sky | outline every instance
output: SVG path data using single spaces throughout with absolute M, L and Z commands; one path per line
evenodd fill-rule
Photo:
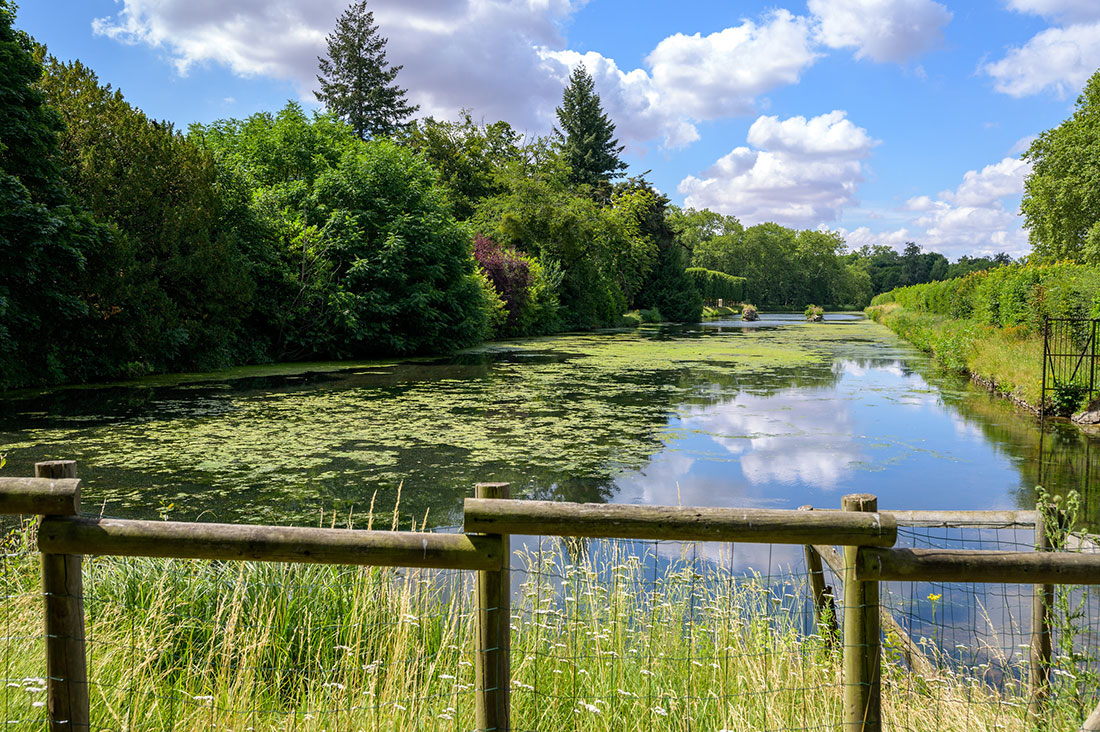
M 790 227 L 838 230 L 851 247 L 882 243 L 900 249 L 909 241 L 951 257 L 1007 252 L 1017 257 L 1030 249 L 1018 210 L 1029 165 L 1019 157 L 1036 135 L 1068 118 L 1084 82 L 1100 67 L 1100 0 L 810 0 L 803 2 L 620 0 L 369 0 L 392 65 L 404 65 L 397 79 L 425 115 L 456 119 L 463 108 L 488 123 L 502 118 L 527 135 L 550 133 L 565 82 L 575 65 L 585 63 L 622 145 L 629 175 L 643 174 L 677 205 L 715 210 L 751 225 L 770 220 Z M 277 110 L 292 99 L 314 110 L 317 60 L 346 0 L 22 0 L 16 22 L 62 60 L 79 59 L 146 113 L 185 128 L 190 124 Z

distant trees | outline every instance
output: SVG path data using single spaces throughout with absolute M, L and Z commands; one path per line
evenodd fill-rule
M 1032 171 L 1025 180 L 1025 189 L 1021 207 L 1033 252 L 1042 259 L 1052 261 L 1063 259 L 1091 264 L 1100 264 L 1100 128 L 1100 70 L 1089 79 L 1077 101 L 1073 115 L 1057 127 L 1041 133 L 1022 157 L 1032 163 Z
M 573 70 L 563 94 L 562 105 L 556 109 L 559 127 L 556 132 L 561 144 L 562 158 L 570 170 L 569 183 L 576 185 L 586 185 L 596 188 L 614 178 L 620 177 L 627 166 L 619 157 L 623 149 L 614 136 L 615 126 L 602 109 L 599 95 L 595 93 L 593 79 L 582 63 Z
M 314 93 L 330 113 L 349 124 L 360 139 L 391 135 L 405 127 L 404 121 L 418 110 L 418 106 L 408 104 L 405 95 L 407 90 L 399 87 L 395 81 L 401 65 L 390 67 L 386 59 L 385 48 L 388 40 L 379 34 L 371 11 L 366 10 L 366 0 L 359 0 L 350 5 L 337 21 L 335 29 L 326 37 L 328 57 L 318 57 L 320 73 L 317 77 L 320 89 Z

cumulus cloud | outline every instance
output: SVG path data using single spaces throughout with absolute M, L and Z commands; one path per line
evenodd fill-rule
M 1100 64 L 1100 21 L 1073 25 L 1063 28 L 1050 28 L 1040 32 L 1020 47 L 1011 48 L 1002 59 L 982 66 L 981 71 L 993 78 L 995 90 L 1018 98 L 1050 90 L 1061 98 L 1077 93 Z
M 387 60 L 405 66 L 397 79 L 425 115 L 454 116 L 461 107 L 471 107 L 490 118 L 505 118 L 520 127 L 547 128 L 555 100 L 560 98 L 559 64 L 547 63 L 537 48 L 562 44 L 559 26 L 575 9 L 570 0 L 428 0 L 411 4 L 402 0 L 374 0 L 370 7 L 382 34 L 388 38 Z M 243 76 L 262 75 L 292 81 L 305 99 L 316 86 L 317 56 L 325 53 L 325 38 L 346 6 L 346 0 L 238 0 L 232 3 L 207 0 L 125 0 L 118 14 L 95 21 L 94 31 L 126 43 L 140 43 L 163 50 L 182 75 L 197 64 L 218 63 Z
M 696 119 L 702 120 L 746 114 L 754 110 L 754 97 L 779 86 L 797 83 L 803 70 L 812 64 L 818 56 L 812 46 L 807 18 L 794 16 L 788 10 L 775 10 L 760 24 L 745 19 L 742 24 L 705 36 L 676 34 L 662 40 L 645 60 L 652 70 L 653 81 L 664 97 L 663 103 Z
M 964 254 L 991 255 L 1003 251 L 1018 257 L 1028 250 L 1027 236 L 1015 211 L 1018 199 L 1023 193 L 1024 181 L 1030 170 L 1030 163 L 1009 156 L 997 163 L 966 172 L 961 183 L 953 190 L 942 191 L 935 198 L 925 195 L 910 198 L 901 208 L 914 214 L 907 228 L 873 233 L 864 226 L 852 232 L 841 231 L 850 247 L 882 243 L 899 248 L 905 241 L 916 241 L 926 248 L 954 257 Z
M 680 148 L 699 139 L 694 122 L 751 113 L 758 96 L 782 85 L 798 83 L 801 73 L 817 59 L 807 20 L 782 9 L 705 36 L 676 34 L 661 41 L 646 58 L 647 69 L 621 69 L 614 60 L 593 52 L 583 54 L 567 49 L 559 27 L 585 0 L 429 0 L 412 4 L 399 0 L 375 0 L 370 4 L 382 34 L 388 38 L 387 59 L 404 67 L 398 80 L 426 116 L 453 117 L 465 106 L 488 118 L 502 118 L 532 132 L 548 132 L 570 70 L 583 61 L 593 76 L 606 108 L 619 125 L 619 138 L 627 144 L 661 138 L 665 148 Z M 316 58 L 325 51 L 325 38 L 345 6 L 345 0 L 240 0 L 234 3 L 190 0 L 126 0 L 117 14 L 94 21 L 94 32 L 128 43 L 160 48 L 183 75 L 197 64 L 218 63 L 241 75 L 263 75 L 292 81 L 307 100 L 316 84 Z
M 1093 0 L 1008 0 L 1007 5 L 1010 9 L 1020 12 L 1034 14 L 1065 22 L 1075 22 L 1095 20 L 1100 19 L 1100 4 Z
M 817 35 L 821 42 L 832 48 L 854 48 L 856 58 L 869 58 L 877 62 L 905 62 L 938 43 L 942 38 L 944 26 L 951 20 L 952 14 L 942 5 L 931 0 L 809 0 L 808 9 L 818 19 Z
M 878 143 L 867 132 L 847 119 L 845 111 L 835 111 L 810 119 L 799 116 L 781 120 L 776 116 L 760 116 L 749 129 L 747 141 L 756 148 L 737 147 L 697 177 L 688 175 L 677 188 L 685 197 L 685 207 L 706 208 L 736 216 L 748 224 L 770 221 L 791 226 L 810 227 L 836 219 L 843 208 L 855 203 L 858 186 L 864 179 L 863 161 Z

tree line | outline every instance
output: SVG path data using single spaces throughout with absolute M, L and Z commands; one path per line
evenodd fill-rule
M 745 229 L 734 217 L 675 207 L 642 176 L 626 178 L 615 130 L 583 65 L 574 70 L 563 92 L 553 135 L 521 136 L 506 121 L 482 122 L 466 111 L 458 120 L 408 119 L 414 112 L 385 57 L 385 42 L 364 2 L 353 3 L 330 36 L 318 83 L 326 111 L 309 114 L 298 105 L 179 130 L 144 114 L 79 61 L 61 62 L 15 26 L 12 0 L 0 2 L 0 388 L 109 379 L 282 360 L 356 358 L 450 351 L 491 338 L 620 325 L 627 310 L 656 310 L 667 321 L 698 321 L 704 296 L 735 291 L 762 307 L 801 309 L 808 301 L 832 307 L 865 305 L 880 288 L 950 273 L 885 251 L 849 252 L 837 234 L 762 224 Z

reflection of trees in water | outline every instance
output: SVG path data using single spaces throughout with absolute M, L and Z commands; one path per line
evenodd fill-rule
M 1100 525 L 1100 438 L 1088 434 L 1071 424 L 1049 420 L 1044 422 L 1024 412 L 1006 400 L 973 386 L 957 382 L 953 384 L 942 374 L 923 374 L 932 383 L 943 387 L 944 401 L 959 413 L 969 426 L 977 427 L 984 437 L 1009 455 L 1020 477 L 1019 487 L 1015 491 L 1017 503 L 1021 508 L 1034 508 L 1036 500 L 1035 486 L 1042 485 L 1053 495 L 1064 495 L 1070 491 L 1077 491 L 1081 497 L 1085 521 L 1095 529 Z

